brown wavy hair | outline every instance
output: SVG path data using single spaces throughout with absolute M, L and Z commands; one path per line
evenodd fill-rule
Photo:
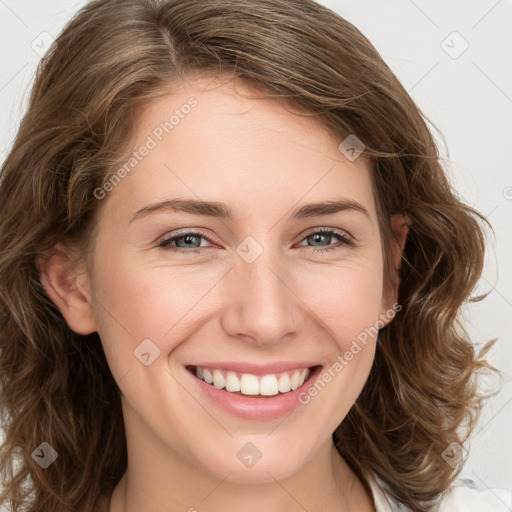
M 67 25 L 46 57 L 40 62 L 26 112 L 0 174 L 0 386 L 0 404 L 5 438 L 0 450 L 0 469 L 3 485 L 0 502 L 15 512 L 93 511 L 100 497 L 111 493 L 127 468 L 126 443 L 119 390 L 107 363 L 98 334 L 80 335 L 71 330 L 39 281 L 38 260 L 57 242 L 80 244 L 86 256 L 91 249 L 99 203 L 93 192 L 122 161 L 139 109 L 186 77 L 226 75 L 252 86 L 264 98 L 270 98 L 305 115 L 317 117 L 339 142 L 354 133 L 366 146 L 384 243 L 385 279 L 391 279 L 392 268 L 389 248 L 393 241 L 389 218 L 396 213 L 405 214 L 411 224 L 400 271 L 399 314 L 380 332 L 373 367 L 361 395 L 332 436 L 338 451 L 359 476 L 372 470 L 395 497 L 415 512 L 423 512 L 457 476 L 462 466 L 453 470 L 440 455 L 453 441 L 463 445 L 475 426 L 484 398 L 477 390 L 477 372 L 494 370 L 475 350 L 459 320 L 459 310 L 473 292 L 483 268 L 486 218 L 459 199 L 448 181 L 425 117 L 370 42 L 349 21 L 309 0 L 98 0 L 88 3 Z M 44 440 L 58 452 L 58 460 L 43 470 L 31 455 Z

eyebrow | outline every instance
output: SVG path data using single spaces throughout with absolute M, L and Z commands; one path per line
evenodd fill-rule
M 173 199 L 163 201 L 143 207 L 134 214 L 130 220 L 130 223 L 153 213 L 169 211 L 170 212 L 183 212 L 192 214 L 208 216 L 222 219 L 233 220 L 233 213 L 230 207 L 220 202 L 210 201 L 179 199 Z M 334 200 L 312 203 L 302 206 L 294 210 L 290 218 L 295 219 L 301 219 L 332 214 L 342 211 L 357 211 L 372 219 L 367 209 L 361 204 L 353 200 L 344 198 Z

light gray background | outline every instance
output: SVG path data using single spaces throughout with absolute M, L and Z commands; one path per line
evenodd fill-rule
M 428 1 L 424 0 L 321 0 L 326 5 L 357 26 L 373 43 L 426 115 L 443 133 L 447 147 L 437 135 L 453 183 L 467 202 L 489 217 L 497 235 L 490 242 L 490 251 L 479 291 L 491 291 L 485 302 L 465 308 L 468 328 L 474 342 L 480 345 L 493 338 L 500 338 L 487 359 L 505 373 L 501 392 L 486 404 L 482 417 L 469 445 L 470 455 L 461 476 L 473 479 L 478 488 L 512 487 L 512 344 L 511 340 L 512 290 L 510 223 L 512 219 L 512 143 L 512 0 Z M 62 0 L 29 1 L 0 0 L 0 162 L 4 159 L 15 134 L 40 54 L 44 51 L 74 13 L 85 3 Z M 497 384 L 492 380 L 486 387 Z

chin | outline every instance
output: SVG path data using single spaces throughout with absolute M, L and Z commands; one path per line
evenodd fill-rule
M 305 443 L 291 440 L 288 446 L 279 439 L 269 440 L 262 436 L 257 438 L 253 436 L 237 436 L 231 440 L 230 446 L 225 447 L 220 453 L 210 453 L 208 460 L 202 459 L 201 465 L 218 479 L 236 483 L 249 483 L 260 484 L 288 478 L 298 471 L 307 461 Z

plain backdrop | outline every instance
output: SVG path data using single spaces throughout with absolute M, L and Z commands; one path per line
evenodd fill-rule
M 456 188 L 465 201 L 485 214 L 493 225 L 496 234 L 490 238 L 486 267 L 478 292 L 490 291 L 486 301 L 466 307 L 464 315 L 470 335 L 477 347 L 494 338 L 499 340 L 486 358 L 504 373 L 500 394 L 487 402 L 479 424 L 468 446 L 469 456 L 461 476 L 473 480 L 477 488 L 512 487 L 512 343 L 511 339 L 512 315 L 512 247 L 510 226 L 512 219 L 512 67 L 512 0 L 429 1 L 425 0 L 322 0 L 321 2 L 354 24 L 372 42 L 424 113 L 443 135 L 445 140 L 435 132 L 442 154 L 447 160 L 446 168 Z M 67 0 L 0 0 L 0 162 L 9 149 L 25 106 L 34 71 L 41 55 L 65 24 L 84 3 Z M 501 384 L 492 379 L 485 384 L 485 389 Z

